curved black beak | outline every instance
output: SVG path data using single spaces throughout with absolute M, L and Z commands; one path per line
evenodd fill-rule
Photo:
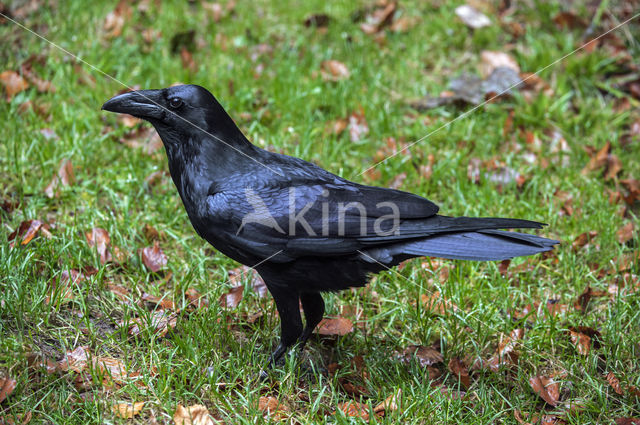
M 139 90 L 118 95 L 112 98 L 103 104 L 101 109 L 112 112 L 129 114 L 142 119 L 162 119 L 165 111 L 162 106 L 163 100 L 161 94 L 161 90 Z

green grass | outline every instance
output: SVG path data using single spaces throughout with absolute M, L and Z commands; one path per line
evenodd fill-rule
M 117 142 L 129 130 L 99 107 L 123 86 L 86 66 L 77 65 L 95 79 L 95 88 L 82 83 L 74 61 L 59 50 L 9 22 L 0 26 L 2 70 L 15 69 L 32 54 L 43 54 L 46 60 L 35 71 L 56 86 L 56 93 L 38 93 L 33 87 L 20 93 L 10 102 L 1 101 L 0 198 L 20 203 L 12 212 L 0 211 L 0 371 L 18 380 L 16 389 L 0 406 L 0 417 L 19 421 L 26 412 L 34 414 L 31 423 L 122 423 L 110 410 L 119 401 L 146 401 L 135 422 L 169 423 L 177 405 L 203 404 L 226 423 L 268 423 L 258 407 L 258 397 L 269 393 L 287 405 L 297 423 L 356 423 L 360 420 L 332 414 L 338 404 L 349 400 L 337 380 L 353 370 L 352 357 L 363 355 L 369 377 L 360 381 L 369 396 L 361 401 L 373 407 L 400 388 L 403 408 L 376 420 L 381 423 L 517 423 L 513 411 L 540 412 L 546 405 L 529 387 L 529 377 L 565 371 L 560 379 L 563 402 L 582 405 L 569 414 L 564 403 L 555 409 L 569 423 L 612 423 L 613 417 L 640 416 L 638 398 L 615 394 L 602 373 L 611 371 L 626 385 L 640 386 L 640 296 L 632 291 L 616 297 L 594 298 L 585 314 L 572 306 L 586 286 L 606 290 L 618 274 L 598 275 L 592 264 L 614 267 L 618 257 L 638 250 L 639 236 L 621 246 L 615 232 L 629 220 L 640 226 L 637 203 L 620 216 L 621 203 L 609 203 L 608 190 L 620 190 L 620 179 L 640 176 L 640 142 L 637 135 L 625 144 L 622 137 L 638 117 L 636 98 L 627 110 L 616 110 L 617 97 L 629 95 L 609 85 L 608 77 L 624 70 L 606 51 L 579 52 L 540 73 L 555 93 L 527 100 L 521 95 L 485 106 L 416 144 L 409 155 L 398 155 L 378 167 L 381 176 L 374 182 L 361 175 L 390 136 L 411 143 L 463 113 L 466 108 L 448 106 L 417 114 L 406 103 L 427 94 L 436 95 L 463 71 L 476 72 L 481 50 L 509 50 L 524 72 L 536 72 L 580 45 L 583 29 L 558 29 L 549 18 L 562 10 L 561 2 L 540 2 L 528 7 L 518 4 L 511 19 L 525 25 L 526 34 L 516 39 L 497 24 L 477 31 L 468 30 L 455 15 L 456 2 L 403 2 L 400 13 L 420 20 L 408 33 L 388 33 L 382 48 L 349 17 L 361 4 L 317 1 L 252 2 L 239 0 L 233 14 L 213 23 L 198 4 L 164 3 L 144 15 L 134 7 L 120 37 L 104 40 L 102 23 L 116 3 L 57 2 L 56 7 L 42 6 L 20 22 L 127 85 L 153 89 L 179 82 L 207 86 L 255 143 L 318 163 L 330 171 L 360 182 L 386 186 L 403 171 L 408 176 L 400 188 L 434 199 L 445 215 L 513 216 L 550 223 L 541 234 L 562 240 L 554 258 L 517 259 L 511 267 L 529 261 L 532 270 L 503 277 L 494 263 L 442 262 L 452 270 L 445 282 L 413 260 L 400 271 L 382 273 L 365 289 L 326 296 L 328 316 L 338 316 L 345 305 L 363 309 L 364 326 L 341 338 L 312 338 L 300 360 L 292 351 L 285 364 L 272 372 L 270 384 L 256 379 L 278 338 L 279 322 L 271 297 L 258 298 L 245 278 L 245 296 L 237 309 L 224 311 L 217 299 L 230 288 L 228 271 L 239 266 L 196 237 L 168 176 L 151 188 L 143 182 L 152 172 L 168 169 L 162 149 L 150 155 Z M 75 388 L 75 372 L 48 374 L 28 367 L 27 354 L 33 352 L 55 359 L 83 344 L 96 356 L 116 357 L 143 374 L 146 389 L 132 384 L 109 390 L 98 384 L 85 391 Z M 134 339 L 117 322 L 134 317 L 151 318 L 150 309 L 136 304 L 143 293 L 172 298 L 182 310 L 188 303 L 184 291 L 193 287 L 208 298 L 210 307 L 179 312 L 177 326 L 162 338 L 147 329 Z M 517 328 L 526 328 L 517 368 L 472 372 L 471 387 L 465 390 L 445 368 L 451 357 L 489 359 L 502 337 Z M 477 185 L 467 179 L 467 166 L 471 158 L 497 159 L 528 178 L 520 189 L 514 182 L 500 188 L 485 177 Z M 443 376 L 433 381 L 416 362 L 406 366 L 395 354 L 411 344 L 438 345 L 444 357 Z M 102 265 L 95 251 L 87 246 L 84 233 L 94 227 L 106 228 L 114 245 L 132 254 L 124 266 Z M 146 270 L 136 251 L 153 243 L 143 231 L 146 224 L 158 229 L 172 278 L 166 281 Z M 585 145 L 600 147 L 609 141 L 624 167 L 616 179 L 605 181 L 599 171 L 580 173 L 589 160 Z M 95 267 L 98 272 L 74 289 L 72 302 L 45 302 L 51 284 L 64 270 Z M 326 132 L 327 124 L 362 107 L 371 132 L 357 142 Z M 9 248 L 8 235 L 28 218 L 50 222 L 51 238 L 37 237 L 25 246 Z M 196 29 L 195 72 L 183 68 L 179 56 L 170 53 L 170 41 L 175 32 Z M 569 326 L 589 326 L 601 332 L 601 347 L 581 356 L 566 334 Z M 72 160 L 77 181 L 50 200 L 43 191 L 64 158 Z M 544 306 L 549 298 L 570 306 L 566 313 L 515 320 L 510 314 L 535 301 Z M 437 317 L 424 310 L 420 297 L 438 291 L 461 309 L 452 314 Z M 336 83 L 322 81 L 319 64 L 328 58 L 345 62 L 352 77 Z M 636 64 L 639 58 L 637 22 L 617 31 Z M 301 24 L 308 15 L 323 12 L 333 17 L 325 35 Z M 25 101 L 49 105 L 50 119 L 17 109 Z M 599 234 L 588 247 L 574 251 L 571 243 L 577 235 L 594 229 Z M 563 135 L 570 149 L 561 156 L 552 152 L 550 131 Z M 574 215 L 562 215 L 556 190 L 573 196 Z M 121 303 L 107 288 L 114 283 L 130 289 L 131 304 Z M 429 180 L 415 170 L 432 154 L 436 159 Z M 530 164 L 509 142 L 536 152 L 537 162 Z M 146 45 L 140 31 L 151 26 L 162 35 Z M 525 147 L 525 130 L 541 140 L 539 148 Z M 335 361 L 344 367 L 334 377 L 320 371 Z M 442 394 L 440 384 L 451 391 L 466 390 L 466 397 L 459 399 Z M 514 130 L 504 138 L 503 125 L 512 110 Z M 273 51 L 251 59 L 260 43 L 271 45 Z M 50 127 L 59 137 L 48 141 L 39 131 Z M 246 316 L 261 310 L 264 318 L 250 325 Z M 584 4 L 574 8 L 587 21 L 592 16 Z M 234 388 L 218 389 L 216 382 L 237 382 Z M 314 367 L 317 373 L 300 372 L 299 367 Z M 264 65 L 262 75 L 254 77 L 256 65 Z M 612 11 L 620 10 L 618 2 L 609 2 Z

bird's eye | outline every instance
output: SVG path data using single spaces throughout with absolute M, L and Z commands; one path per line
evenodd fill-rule
M 177 97 L 175 97 L 170 99 L 169 100 L 169 105 L 172 109 L 176 109 L 183 105 L 183 100 Z

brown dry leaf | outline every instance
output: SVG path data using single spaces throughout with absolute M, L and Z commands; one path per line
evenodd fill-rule
M 10 242 L 10 247 L 13 248 L 20 237 L 21 238 L 20 245 L 25 245 L 29 243 L 37 234 L 44 226 L 45 230 L 48 226 L 39 220 L 27 220 L 21 222 L 18 228 L 11 233 L 8 237 L 8 241 Z
M 128 0 L 120 0 L 117 4 L 113 11 L 106 15 L 103 27 L 104 32 L 105 30 L 105 38 L 110 39 L 120 36 L 126 20 L 130 18 L 133 13 Z
M 80 346 L 73 350 L 74 351 L 69 351 L 65 354 L 65 358 L 58 363 L 58 368 L 62 371 L 66 371 L 70 370 L 79 373 L 83 371 L 87 368 L 90 354 L 88 346 Z
M 59 194 L 57 190 L 58 186 L 68 186 L 72 185 L 75 181 L 75 177 L 73 169 L 73 165 L 69 159 L 62 159 L 59 165 L 58 171 L 53 177 L 51 181 L 44 190 L 45 194 L 50 198 L 57 197 Z
M 139 414 L 143 407 L 145 402 L 136 402 L 134 403 L 119 403 L 112 406 L 112 410 L 115 415 L 125 419 L 132 419 L 135 415 Z
M 414 17 L 403 16 L 393 22 L 390 27 L 390 30 L 397 33 L 402 33 L 407 32 L 419 23 L 418 19 Z
M 343 336 L 349 333 L 353 332 L 353 325 L 350 319 L 340 317 L 334 318 L 326 318 L 321 321 L 317 327 L 316 330 L 318 334 L 326 336 Z
M 99 357 L 93 359 L 93 367 L 98 370 L 103 378 L 102 384 L 106 388 L 113 388 L 116 386 L 121 386 L 133 380 L 140 386 L 144 386 L 144 382 L 137 380 L 140 376 L 139 372 L 129 373 L 124 363 L 118 359 L 110 357 Z
M 365 135 L 369 133 L 369 129 L 368 124 L 365 117 L 363 108 L 360 108 L 359 111 L 354 111 L 348 118 L 348 127 L 351 141 L 356 142 L 360 141 Z
M 185 295 L 189 302 L 189 306 L 196 309 L 206 307 L 208 307 L 209 303 L 207 299 L 202 295 L 194 288 L 189 288 L 185 291 Z
M 583 312 L 586 312 L 589 303 L 591 298 L 600 297 L 608 297 L 609 295 L 608 291 L 604 290 L 596 290 L 589 286 L 587 286 L 583 292 L 579 295 L 574 305 L 575 308 Z
M 485 15 L 479 11 L 472 7 L 468 5 L 460 5 L 455 10 L 456 15 L 469 27 L 473 29 L 477 29 L 492 25 L 491 24 L 491 20 Z
M 222 294 L 219 300 L 219 305 L 223 308 L 233 309 L 237 307 L 242 299 L 243 298 L 244 286 L 240 285 L 232 288 L 226 293 Z
M 408 175 L 404 172 L 403 172 L 394 177 L 390 184 L 388 186 L 389 188 L 394 189 L 398 189 L 402 187 L 402 185 L 406 179 Z
M 318 28 L 323 29 L 327 28 L 331 20 L 330 16 L 326 14 L 321 13 L 319 14 L 314 14 L 309 16 L 305 19 L 303 23 L 305 27 L 309 28 L 310 27 L 314 27 Z
M 626 179 L 619 181 L 625 188 L 628 192 L 628 195 L 624 197 L 625 202 L 631 206 L 636 200 L 640 198 L 640 181 L 635 179 Z
M 622 163 L 618 157 L 614 154 L 610 154 L 607 158 L 606 170 L 604 176 L 605 180 L 609 180 L 613 179 L 621 172 L 623 167 Z
M 440 294 L 439 290 L 429 295 L 425 294 L 421 294 L 421 300 L 423 304 L 425 309 L 433 314 L 444 316 L 455 312 L 460 309 L 452 302 L 445 297 Z
M 142 120 L 138 118 L 128 114 L 118 114 L 117 119 L 116 117 L 117 122 L 123 126 L 128 128 L 132 128 L 141 123 L 143 121 Z
M 590 349 L 591 345 L 591 338 L 587 335 L 573 330 L 569 330 L 571 342 L 574 344 L 578 353 L 585 356 L 589 354 Z
M 511 332 L 509 337 L 502 338 L 499 344 L 495 355 L 488 360 L 488 367 L 494 372 L 498 372 L 501 366 L 511 366 L 517 364 L 519 358 L 519 354 L 516 350 L 517 342 L 522 339 L 524 335 L 524 329 L 515 329 Z
M 322 78 L 326 81 L 337 81 L 346 79 L 350 77 L 350 72 L 347 66 L 343 63 L 339 61 L 335 60 L 326 60 L 321 63 L 321 72 Z
M 338 403 L 337 409 L 344 413 L 345 416 L 350 417 L 358 417 L 364 419 L 365 421 L 369 419 L 369 409 L 367 405 L 353 401 Z
M 161 249 L 156 241 L 153 245 L 154 246 L 142 248 L 139 252 L 143 262 L 147 269 L 155 273 L 161 270 L 167 265 L 168 261 L 167 257 Z
M 381 31 L 387 26 L 391 24 L 397 8 L 397 3 L 394 1 L 381 1 L 378 5 L 372 12 L 366 16 L 365 22 L 360 25 L 361 30 L 368 35 L 375 35 Z
M 136 127 L 124 135 L 119 140 L 120 143 L 132 148 L 141 148 L 146 155 L 151 155 L 163 146 L 162 141 L 156 131 L 152 128 L 142 125 L 137 127 Z
M 272 396 L 262 396 L 259 400 L 258 409 L 265 414 L 272 416 L 276 420 L 281 420 L 286 418 L 289 408 L 285 405 L 279 402 L 278 399 Z
M 128 289 L 120 285 L 112 284 L 108 284 L 107 287 L 109 291 L 113 293 L 116 297 L 122 301 L 128 302 L 129 300 L 129 295 L 130 293 Z
M 211 417 L 207 408 L 203 405 L 196 404 L 188 407 L 185 407 L 179 403 L 173 416 L 173 420 L 176 425 L 216 425 L 212 417 Z
M 38 91 L 42 93 L 47 92 L 55 92 L 56 90 L 55 86 L 49 81 L 43 79 L 39 77 L 37 73 L 33 69 L 33 65 L 36 61 L 44 65 L 46 62 L 46 56 L 32 55 L 21 65 L 21 72 L 31 84 L 35 86 Z
M 415 358 L 418 360 L 421 367 L 428 367 L 443 361 L 443 357 L 441 353 L 433 347 L 425 346 L 412 345 L 405 348 L 397 357 L 404 363 L 410 363 Z
M 620 418 L 615 418 L 614 421 L 615 421 L 616 425 L 640 425 L 640 418 L 622 417 Z
M 192 54 L 187 48 L 183 46 L 180 51 L 180 56 L 183 68 L 189 70 L 193 72 L 197 72 L 197 66 L 194 59 Z
M 554 18 L 553 16 L 553 22 L 560 28 L 566 28 L 570 29 L 581 28 L 586 28 L 587 24 L 582 18 L 578 16 L 575 13 L 568 11 L 558 13 Z
M 99 255 L 101 264 L 105 264 L 112 260 L 111 255 L 109 251 L 110 242 L 110 237 L 107 231 L 101 228 L 96 227 L 85 233 L 86 240 L 90 248 L 95 248 Z
M 629 241 L 634 237 L 634 231 L 635 227 L 633 222 L 630 221 L 619 229 L 616 234 L 617 236 L 617 240 L 618 240 L 620 244 L 625 244 Z
M 515 72 L 520 73 L 520 67 L 513 57 L 506 53 L 498 51 L 490 51 L 486 50 L 481 52 L 481 59 L 480 72 L 485 78 L 492 74 L 495 69 L 501 67 L 505 67 L 513 69 Z
M 175 309 L 175 303 L 171 298 L 166 296 L 160 297 L 155 296 L 151 294 L 143 293 L 141 300 L 145 303 L 151 304 L 153 308 L 157 307 L 161 309 L 171 309 L 171 310 Z
M 374 407 L 373 412 L 377 414 L 382 414 L 386 416 L 388 412 L 399 410 L 402 393 L 402 389 L 398 389 L 398 390 L 389 396 L 381 403 Z
M 598 235 L 598 231 L 588 231 L 590 232 L 585 232 L 579 235 L 574 241 L 572 245 L 573 249 L 577 250 L 584 247 L 594 238 Z
M 8 70 L 0 73 L 0 83 L 5 87 L 6 98 L 7 102 L 11 102 L 11 101 L 16 94 L 27 89 L 29 86 L 29 84 L 21 75 L 14 71 Z
M 565 313 L 569 310 L 569 306 L 567 304 L 563 304 L 553 299 L 549 299 L 546 304 L 547 310 L 551 316 L 556 316 L 556 315 Z
M 613 389 L 617 394 L 622 395 L 623 391 L 621 387 L 619 379 L 617 378 L 613 372 L 608 372 L 606 375 L 606 379 Z
M 448 367 L 451 372 L 458 377 L 459 381 L 463 384 L 464 387 L 468 389 L 471 385 L 470 378 L 467 366 L 465 365 L 463 361 L 456 357 L 454 357 L 449 360 Z
M 17 384 L 16 380 L 7 376 L 3 376 L 5 377 L 0 377 L 0 403 L 2 403 L 14 390 Z
M 550 405 L 554 407 L 558 405 L 559 393 L 559 387 L 558 383 L 551 378 L 546 376 L 534 376 L 529 379 L 529 382 L 533 390 L 546 402 Z

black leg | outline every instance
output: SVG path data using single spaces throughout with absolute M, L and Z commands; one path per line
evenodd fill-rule
M 296 342 L 302 333 L 302 322 L 299 309 L 299 294 L 291 289 L 283 288 L 267 284 L 267 286 L 275 301 L 280 318 L 281 324 L 281 337 L 279 345 L 273 353 L 268 366 L 273 366 L 286 352 L 290 346 Z
M 300 338 L 301 345 L 300 349 L 302 349 L 315 328 L 320 322 L 322 320 L 325 309 L 324 301 L 320 293 L 302 293 L 300 297 L 305 317 L 306 323 L 305 327 Z

